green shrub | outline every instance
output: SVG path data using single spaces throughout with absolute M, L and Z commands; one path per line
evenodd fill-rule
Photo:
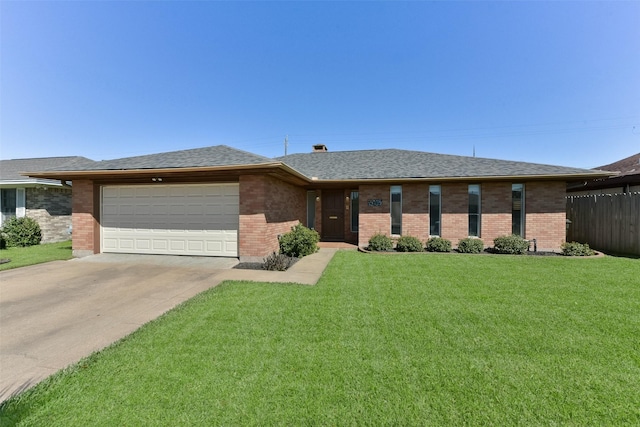
M 6 222 L 2 228 L 2 237 L 4 238 L 7 247 L 13 247 L 17 246 L 22 247 L 31 246 L 40 244 L 42 237 L 40 226 L 36 221 L 28 217 L 16 218 L 18 217 L 12 217 Z
M 494 239 L 494 250 L 496 253 L 507 254 L 525 254 L 529 248 L 529 242 L 520 236 L 516 235 L 510 235 L 508 236 L 502 236 Z
M 427 242 L 426 246 L 426 250 L 430 252 L 450 252 L 452 247 L 450 240 L 439 237 L 431 237 Z
M 561 245 L 563 255 L 568 256 L 591 256 L 595 254 L 594 250 L 590 248 L 588 244 L 584 244 L 576 242 L 566 242 Z
M 288 269 L 294 262 L 294 258 L 281 254 L 274 253 L 264 258 L 262 267 L 264 270 L 275 271 L 284 271 Z
M 370 238 L 368 248 L 372 251 L 388 251 L 392 250 L 393 246 L 393 240 L 389 237 L 381 233 L 377 233 Z
M 484 244 L 482 240 L 477 238 L 467 238 L 459 240 L 457 250 L 462 253 L 481 253 L 484 249 Z
M 396 250 L 400 252 L 419 252 L 423 251 L 422 243 L 418 238 L 411 236 L 405 235 L 398 238 L 396 245 Z
M 319 234 L 314 230 L 309 229 L 301 224 L 297 224 L 296 226 L 292 227 L 291 231 L 280 236 L 279 243 L 280 253 L 286 256 L 300 258 L 314 253 L 318 251 Z

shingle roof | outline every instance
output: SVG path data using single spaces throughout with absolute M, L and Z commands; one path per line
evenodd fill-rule
M 23 167 L 22 171 L 30 170 L 42 177 L 57 177 L 71 171 L 84 172 L 171 169 L 209 167 L 267 165 L 277 166 L 280 162 L 310 179 L 327 180 L 348 180 L 434 178 L 467 178 L 522 176 L 565 176 L 596 177 L 603 176 L 602 171 L 511 161 L 439 154 L 417 151 L 393 149 L 300 153 L 272 159 L 223 145 L 209 147 L 94 162 L 84 158 L 75 157 L 66 162 L 31 164 Z
M 609 178 L 601 178 L 586 180 L 582 179 L 578 181 L 571 182 L 568 186 L 566 191 L 573 192 L 622 188 L 622 191 L 630 191 L 630 186 L 634 186 L 640 184 L 640 153 L 638 153 L 610 164 L 598 167 L 597 169 L 607 171 L 618 172 L 618 175 L 607 177 Z
M 597 169 L 609 171 L 620 172 L 620 176 L 638 174 L 640 174 L 640 153 L 638 153 L 623 159 L 610 164 L 599 167 Z
M 321 180 L 362 179 L 429 178 L 476 177 L 591 174 L 597 174 L 598 171 L 576 168 L 521 162 L 439 154 L 416 151 L 393 149 L 377 150 L 318 152 L 286 155 L 275 159 L 285 163 L 308 177 L 316 177 Z
M 80 167 L 59 168 L 55 170 L 66 171 L 118 170 L 139 169 L 163 169 L 243 165 L 249 165 L 269 163 L 274 163 L 272 159 L 222 145 L 154 154 L 101 161 Z
M 49 180 L 36 179 L 21 175 L 25 172 L 48 170 L 57 170 L 61 168 L 74 167 L 85 167 L 95 162 L 87 158 L 78 156 L 69 156 L 65 157 L 51 157 L 4 160 L 0 160 L 0 181 L 40 182 Z

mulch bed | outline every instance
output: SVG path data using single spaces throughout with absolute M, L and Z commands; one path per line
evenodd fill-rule
M 524 254 L 526 256 L 547 256 L 551 257 L 560 256 L 564 256 L 562 253 L 545 251 L 529 251 Z M 387 251 L 371 251 L 367 248 L 362 248 L 358 248 L 361 252 L 370 253 L 398 254 L 406 253 L 410 252 L 399 252 L 395 250 Z M 476 255 L 502 255 L 489 248 Z M 421 253 L 440 253 L 459 254 L 458 250 L 453 250 L 449 252 L 431 252 L 425 251 Z M 412 253 L 417 253 L 416 251 Z
M 238 263 L 232 268 L 237 269 L 260 270 L 262 270 L 263 263 L 253 262 L 245 262 L 241 263 Z
M 261 262 L 243 262 L 237 264 L 232 268 L 237 269 L 258 270 L 263 270 L 263 263 Z M 288 268 L 290 268 L 300 259 L 298 258 L 292 258 L 291 263 Z

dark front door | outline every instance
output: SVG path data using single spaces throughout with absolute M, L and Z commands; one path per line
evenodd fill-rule
M 344 241 L 344 215 L 345 211 L 344 200 L 344 194 L 342 190 L 322 190 L 322 239 L 328 241 Z

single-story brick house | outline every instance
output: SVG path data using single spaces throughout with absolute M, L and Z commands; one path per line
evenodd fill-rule
M 88 158 L 73 156 L 75 157 L 55 157 L 0 160 L 0 227 L 9 219 L 13 217 L 30 217 L 37 221 L 41 228 L 42 234 L 42 242 L 47 243 L 68 240 L 72 221 L 72 192 L 70 183 L 65 180 L 38 178 L 30 178 L 24 175 L 30 171 L 71 167 L 93 163 Z
M 278 248 L 278 236 L 299 222 L 316 229 L 323 240 L 349 242 L 364 247 L 375 232 L 393 236 L 412 235 L 425 241 L 433 235 L 449 239 L 455 244 L 462 238 L 477 236 L 489 245 L 495 237 L 515 233 L 537 241 L 539 250 L 558 250 L 565 239 L 565 190 L 567 181 L 607 176 L 602 171 L 394 149 L 331 152 L 323 145 L 314 146 L 313 152 L 269 158 L 221 145 L 211 147 L 96 162 L 82 167 L 65 167 L 29 174 L 38 178 L 73 181 L 73 247 L 75 256 L 106 252 L 240 257 L 244 261 L 260 259 Z

